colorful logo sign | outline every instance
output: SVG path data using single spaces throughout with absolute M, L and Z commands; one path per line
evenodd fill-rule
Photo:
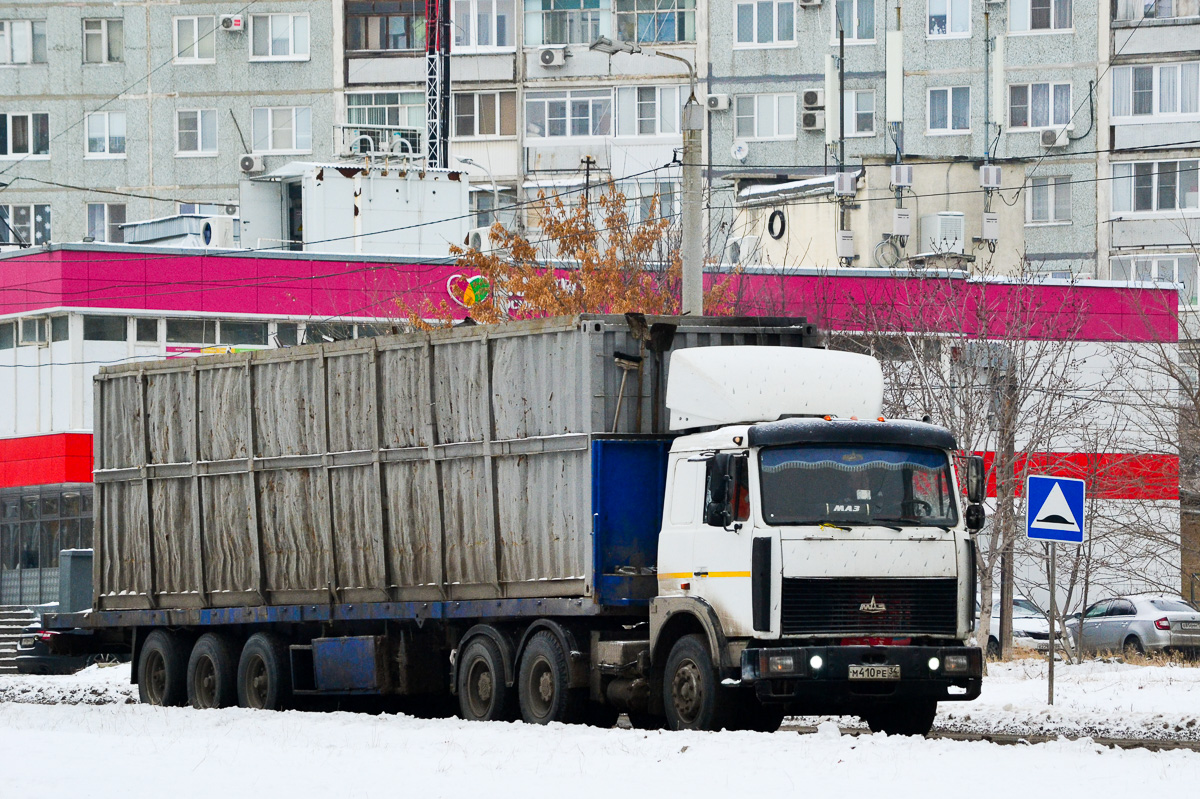
M 447 291 L 453 300 L 464 307 L 470 308 L 486 300 L 490 294 L 490 285 L 487 279 L 481 275 L 469 277 L 459 274 L 450 277 L 447 282 Z

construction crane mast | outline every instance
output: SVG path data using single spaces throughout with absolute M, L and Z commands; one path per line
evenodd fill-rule
M 450 43 L 451 35 L 450 12 L 450 0 L 426 0 L 426 145 L 427 166 L 434 168 L 449 168 L 450 79 Z

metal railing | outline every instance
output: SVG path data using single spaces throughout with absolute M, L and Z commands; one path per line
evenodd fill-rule
M 419 158 L 423 156 L 422 129 L 418 127 L 357 124 L 339 124 L 334 127 L 339 156 L 350 156 L 365 155 L 382 156 L 386 155 Z

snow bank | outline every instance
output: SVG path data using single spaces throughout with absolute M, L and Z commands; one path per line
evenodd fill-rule
M 114 666 L 91 666 L 73 675 L 0 675 L 0 703 L 92 705 L 124 704 L 137 702 L 137 687 L 130 684 L 130 664 L 119 664 Z

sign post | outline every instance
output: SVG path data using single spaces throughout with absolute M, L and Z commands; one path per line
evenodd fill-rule
M 1048 704 L 1053 705 L 1056 631 L 1056 546 L 1058 542 L 1078 544 L 1083 543 L 1085 482 L 1081 479 L 1047 476 L 1029 475 L 1026 487 L 1026 526 L 1028 539 L 1049 541 L 1050 572 L 1048 697 Z M 1082 640 L 1082 623 L 1079 634 Z

